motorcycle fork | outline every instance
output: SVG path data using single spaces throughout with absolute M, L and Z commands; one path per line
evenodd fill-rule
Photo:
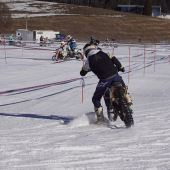
M 111 90 L 112 96 L 112 100 L 111 104 L 112 102 L 112 107 L 113 107 L 115 111 L 115 115 L 120 117 L 121 120 L 124 121 L 125 115 L 124 109 L 122 105 L 122 103 L 124 100 L 124 88 L 121 86 L 116 86 L 114 87 L 115 86 L 111 87 L 112 91 Z
M 115 90 L 115 88 L 113 87 L 109 88 L 108 88 L 106 93 L 110 93 L 108 94 L 109 102 L 109 109 L 107 115 L 108 113 L 108 117 L 112 117 L 113 120 L 116 121 L 118 116 L 118 113 L 114 105 L 115 105 L 114 102 L 116 103 L 117 101 L 117 99 L 116 99 L 114 94 Z

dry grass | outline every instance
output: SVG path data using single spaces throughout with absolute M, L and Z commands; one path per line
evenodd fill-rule
M 80 15 L 70 15 L 56 16 L 44 17 L 28 18 L 28 29 L 33 30 L 38 29 L 45 29 L 59 31 L 65 34 L 69 34 L 73 35 L 76 39 L 83 40 L 87 40 L 90 36 L 94 36 L 101 40 L 105 40 L 106 37 L 115 39 L 118 41 L 131 41 L 135 42 L 140 39 L 143 41 L 151 42 L 170 41 L 170 20 L 167 20 L 144 16 L 128 14 L 123 14 L 110 10 L 94 8 L 84 7 L 70 6 L 67 9 L 67 13 L 78 14 Z M 15 32 L 16 29 L 21 28 L 25 28 L 25 19 L 15 19 L 13 23 L 12 29 L 7 31 L 11 31 Z

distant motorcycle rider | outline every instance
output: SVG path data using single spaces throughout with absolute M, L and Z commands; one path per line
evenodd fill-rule
M 79 75 L 84 76 L 90 71 L 91 71 L 98 77 L 99 81 L 97 85 L 96 89 L 93 95 L 92 100 L 97 118 L 97 121 L 104 121 L 103 110 L 103 108 L 101 104 L 101 99 L 105 92 L 107 88 L 112 86 L 114 82 L 119 82 L 123 85 L 122 86 L 126 87 L 124 82 L 122 78 L 118 73 L 120 71 L 125 72 L 125 69 L 120 62 L 115 56 L 110 56 L 104 52 L 103 53 L 102 49 L 98 48 L 99 41 L 91 39 L 90 43 L 87 43 L 83 48 L 85 56 L 87 57 L 87 59 L 82 68 Z M 107 111 L 109 114 L 109 105 L 107 100 L 105 100 L 105 102 L 107 107 Z
M 66 38 L 67 40 L 67 44 L 69 48 L 69 50 L 72 50 L 70 51 L 75 52 L 76 47 L 77 49 L 77 44 L 75 39 L 70 35 L 69 34 Z

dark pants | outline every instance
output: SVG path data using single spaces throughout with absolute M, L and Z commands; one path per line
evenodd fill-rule
M 95 108 L 97 108 L 101 107 L 101 99 L 105 92 L 107 88 L 109 88 L 116 82 L 120 82 L 124 87 L 125 85 L 125 84 L 121 76 L 117 74 L 116 75 L 109 79 L 101 80 L 100 79 L 97 85 L 96 89 L 93 95 L 92 100 L 93 103 Z M 107 107 L 107 102 L 106 104 Z M 106 102 L 108 101 L 104 101 Z

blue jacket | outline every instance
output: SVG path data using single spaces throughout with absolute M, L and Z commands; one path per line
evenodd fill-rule
M 73 52 L 77 47 L 76 40 L 72 38 L 68 41 L 68 45 Z

